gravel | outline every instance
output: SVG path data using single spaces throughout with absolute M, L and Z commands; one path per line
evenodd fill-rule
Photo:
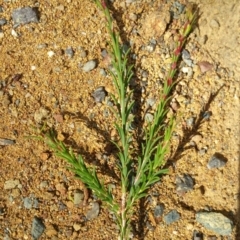
M 91 220 L 95 218 L 99 215 L 100 207 L 98 202 L 94 202 L 92 203 L 92 207 L 86 214 L 86 218 L 89 220 Z
M 74 56 L 74 52 L 72 47 L 68 47 L 67 49 L 66 47 L 65 54 L 70 58 L 72 58 Z
M 230 235 L 232 231 L 233 225 L 232 221 L 231 220 L 220 213 L 212 212 L 198 212 L 196 215 L 196 221 L 201 224 L 207 229 L 213 231 L 213 232 L 223 236 Z
M 88 62 L 84 64 L 83 68 L 82 68 L 84 72 L 89 72 L 96 68 L 97 64 L 97 61 L 95 60 L 92 60 L 88 61 Z
M 77 189 L 74 194 L 74 202 L 73 200 L 74 204 L 74 205 L 78 205 L 82 203 L 84 198 L 84 193 L 80 190 Z
M 31 22 L 35 22 L 37 23 L 39 22 L 39 18 L 37 13 L 37 9 L 36 8 L 26 7 L 22 7 L 24 8 L 19 8 L 15 9 L 12 13 L 12 17 L 14 24 L 14 25 L 27 24 Z
M 40 238 L 43 233 L 45 229 L 45 225 L 43 223 L 41 219 L 35 216 L 32 221 L 31 235 L 32 235 L 33 240 L 36 240 Z
M 95 102 L 99 103 L 103 102 L 105 98 L 107 95 L 107 93 L 104 87 L 102 86 L 98 87 L 92 94 L 93 99 L 94 97 Z
M 215 153 L 211 158 L 208 163 L 207 165 L 208 169 L 218 168 L 222 167 L 226 165 L 227 159 L 222 155 L 218 153 Z
M 180 214 L 175 210 L 170 211 L 165 217 L 164 215 L 164 221 L 167 223 L 165 224 L 170 224 L 179 220 L 180 218 Z
M 4 185 L 4 189 L 6 190 L 13 189 L 19 185 L 20 183 L 20 181 L 18 180 L 11 179 L 6 181 L 5 181 Z
M 190 175 L 186 174 L 185 173 L 183 177 L 181 177 L 177 176 L 176 181 L 176 191 L 179 193 L 184 193 L 189 191 L 193 189 L 194 184 L 194 180 Z
M 154 210 L 154 217 L 156 217 L 157 218 L 162 216 L 164 211 L 164 205 L 163 204 L 159 204 L 158 206 L 157 204 Z
M 0 26 L 2 26 L 6 24 L 7 24 L 7 20 L 5 19 L 0 19 Z

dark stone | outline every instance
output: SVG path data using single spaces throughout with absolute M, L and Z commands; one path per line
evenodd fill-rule
M 207 165 L 208 169 L 217 168 L 218 168 L 222 167 L 226 165 L 227 160 L 223 155 L 219 153 L 215 153 L 211 158 L 208 163 Z
M 178 193 L 184 193 L 193 189 L 194 184 L 194 180 L 190 175 L 186 174 L 184 174 L 183 177 L 181 177 L 177 176 L 176 181 L 176 189 Z
M 32 224 L 31 234 L 33 239 L 36 240 L 38 240 L 43 233 L 45 229 L 45 225 L 43 223 L 41 219 L 35 216 L 33 219 Z

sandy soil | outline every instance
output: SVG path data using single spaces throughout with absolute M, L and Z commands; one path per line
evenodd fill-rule
M 99 215 L 91 221 L 85 221 L 85 215 L 95 198 L 90 194 L 87 206 L 75 206 L 72 201 L 74 193 L 77 189 L 84 190 L 83 186 L 66 168 L 65 162 L 52 156 L 48 149 L 43 143 L 25 137 L 34 134 L 33 126 L 38 126 L 44 118 L 48 125 L 55 127 L 59 134 L 66 143 L 71 144 L 76 151 L 82 154 L 88 163 L 96 165 L 99 176 L 115 186 L 119 185 L 115 176 L 105 175 L 103 170 L 106 166 L 106 158 L 113 161 L 109 139 L 114 138 L 113 117 L 108 110 L 107 97 L 103 103 L 95 103 L 92 94 L 97 87 L 104 86 L 108 93 L 114 92 L 111 78 L 100 74 L 100 68 L 107 68 L 100 51 L 107 47 L 107 36 L 103 16 L 91 1 L 87 0 L 76 1 L 72 0 L 35 1 L 27 0 L 5 0 L 0 4 L 4 10 L 0 14 L 0 19 L 5 18 L 8 22 L 2 28 L 0 43 L 0 138 L 14 140 L 14 144 L 5 141 L 1 142 L 0 155 L 0 239 L 31 239 L 31 227 L 34 216 L 41 218 L 46 228 L 40 239 L 117 239 L 117 227 L 107 209 L 101 207 Z M 240 239 L 239 227 L 239 122 L 240 30 L 240 2 L 236 0 L 207 0 L 203 1 L 193 0 L 199 10 L 199 17 L 197 25 L 185 46 L 195 64 L 192 68 L 193 73 L 188 75 L 180 71 L 178 77 L 179 83 L 174 93 L 179 120 L 172 146 L 172 154 L 168 163 L 170 174 L 163 177 L 161 183 L 154 186 L 149 192 L 150 200 L 146 206 L 141 206 L 133 220 L 134 239 L 192 239 L 195 231 L 203 233 L 205 239 Z M 116 0 L 112 8 L 114 17 L 122 34 L 122 39 L 132 42 L 133 60 L 137 85 L 140 89 L 147 81 L 146 90 L 142 92 L 140 102 L 152 98 L 157 98 L 161 81 L 168 66 L 170 50 L 173 46 L 174 29 L 179 26 L 181 19 L 168 22 L 168 12 L 175 1 L 151 0 L 124 1 Z M 196 213 L 203 210 L 221 213 L 233 221 L 233 230 L 229 236 L 221 236 L 205 228 L 196 221 Z M 14 9 L 26 6 L 37 7 L 40 19 L 38 23 L 31 23 L 15 28 L 11 16 Z M 167 225 L 162 218 L 156 219 L 153 214 L 157 204 L 164 204 L 164 216 L 174 208 L 181 215 L 180 219 L 172 224 Z M 176 177 L 188 173 L 194 180 L 194 188 L 183 195 L 176 192 Z M 162 34 L 146 27 L 146 21 L 157 13 L 160 21 L 166 21 L 167 27 Z M 215 153 L 221 154 L 227 162 L 225 166 L 208 170 L 207 163 Z M 82 72 L 83 63 L 96 58 L 98 65 L 92 72 Z M 203 73 L 197 63 L 204 61 L 211 63 L 212 69 Z M 37 201 L 37 205 L 26 208 L 23 200 L 28 197 Z M 73 57 L 69 57 L 64 51 L 71 46 L 74 52 Z M 154 37 L 157 41 L 156 47 L 152 52 L 150 42 Z M 203 112 L 211 112 L 210 118 L 202 121 Z M 15 185 L 7 189 L 6 184 L 10 179 Z M 196 120 L 193 124 L 188 124 L 191 118 Z M 143 76 L 143 71 L 147 71 L 147 76 Z M 180 68 L 186 66 L 182 62 Z M 116 187 L 115 192 L 120 190 Z

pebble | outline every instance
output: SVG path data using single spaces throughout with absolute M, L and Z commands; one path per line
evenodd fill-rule
M 210 26 L 213 28 L 219 28 L 220 26 L 219 22 L 215 19 L 212 19 L 210 22 Z
M 206 61 L 200 61 L 202 62 L 198 62 L 198 66 L 199 66 L 201 72 L 204 73 L 213 69 L 213 65 L 210 63 Z
M 20 184 L 20 181 L 18 180 L 14 180 L 13 179 L 5 181 L 4 185 L 4 189 L 7 190 L 12 189 L 16 187 Z
M 148 98 L 146 101 L 147 107 L 151 106 L 149 107 L 151 107 L 155 104 L 156 100 L 153 98 Z
M 179 18 L 179 14 L 180 16 L 183 12 L 185 8 L 185 5 L 182 4 L 177 1 L 175 1 L 172 6 L 171 9 L 171 13 L 172 11 L 173 17 L 174 19 L 178 19 Z
M 162 216 L 164 211 L 164 205 L 163 204 L 159 204 L 158 206 L 157 204 L 154 210 L 154 217 L 156 217 L 157 218 Z
M 16 143 L 15 140 L 8 139 L 4 138 L 0 138 L 0 146 L 3 146 L 12 145 Z
M 7 20 L 3 18 L 4 19 L 0 19 L 0 26 L 2 26 L 6 24 L 7 22 Z
M 33 219 L 32 224 L 31 233 L 32 237 L 34 240 L 38 240 L 41 236 L 43 233 L 45 229 L 45 225 L 43 223 L 41 219 L 35 216 Z
M 105 98 L 107 95 L 107 93 L 104 87 L 102 86 L 98 87 L 92 94 L 93 99 L 94 97 L 95 102 L 99 103 L 103 102 Z
M 83 68 L 82 68 L 84 72 L 88 72 L 96 68 L 97 64 L 96 60 L 92 60 L 88 61 L 88 62 L 84 64 Z
M 180 218 L 180 214 L 175 210 L 170 211 L 165 217 L 164 215 L 164 221 L 167 223 L 165 224 L 170 224 L 179 220 Z
M 207 165 L 208 169 L 218 168 L 222 167 L 226 165 L 227 159 L 223 156 L 221 154 L 215 153 L 211 158 L 208 163 Z
M 107 76 L 107 72 L 102 68 L 100 70 L 100 74 L 105 77 Z
M 204 120 L 209 120 L 212 115 L 212 113 L 213 112 L 207 111 L 203 113 L 203 116 L 202 116 Z
M 195 118 L 193 117 L 191 117 L 186 120 L 186 124 L 188 127 L 192 127 L 193 126 L 195 122 Z
M 36 8 L 26 7 L 22 7 L 24 8 L 19 8 L 15 9 L 12 13 L 12 20 L 13 18 L 14 25 L 27 24 L 31 22 L 39 22 L 39 18 L 37 13 Z
M 194 184 L 194 180 L 190 175 L 186 174 L 184 174 L 183 177 L 181 177 L 177 176 L 176 179 L 176 191 L 179 193 L 184 193 L 189 191 L 193 189 Z
M 99 215 L 100 207 L 98 202 L 94 202 L 92 203 L 92 207 L 86 214 L 86 218 L 89 220 L 91 220 L 95 218 Z
M 38 203 L 39 205 L 38 199 L 36 198 L 32 195 L 31 195 L 28 197 L 23 198 L 23 204 L 26 209 L 37 208 L 38 208 Z
M 152 122 L 153 120 L 153 116 L 154 118 L 153 114 L 150 113 L 146 113 L 144 119 L 145 117 L 145 121 L 148 122 Z
M 182 51 L 182 58 L 186 65 L 190 67 L 194 66 L 193 65 L 193 60 L 192 60 L 189 52 L 185 49 Z
M 84 197 L 84 193 L 80 190 L 77 189 L 74 194 L 74 202 L 73 200 L 74 204 L 75 205 L 80 205 L 83 201 Z
M 201 224 L 207 229 L 213 231 L 213 232 L 223 236 L 230 235 L 232 231 L 233 226 L 233 222 L 231 220 L 220 213 L 212 212 L 198 212 L 196 215 L 196 221 Z
M 72 58 L 74 54 L 73 48 L 72 47 L 68 47 L 67 49 L 66 47 L 65 54 L 70 58 Z
M 76 223 L 74 223 L 73 226 L 74 231 L 79 231 L 81 229 L 81 225 Z

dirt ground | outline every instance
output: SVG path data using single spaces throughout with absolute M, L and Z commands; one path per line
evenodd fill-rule
M 107 47 L 108 36 L 105 28 L 103 15 L 90 0 L 51 0 L 34 1 L 28 0 L 2 0 L 0 18 L 8 22 L 1 27 L 0 38 L 0 138 L 13 140 L 14 142 L 2 141 L 0 151 L 0 239 L 32 239 L 31 234 L 33 217 L 41 218 L 46 228 L 39 239 L 117 239 L 118 230 L 110 213 L 100 204 L 100 215 L 87 222 L 85 216 L 91 207 L 91 202 L 95 201 L 94 196 L 90 195 L 86 206 L 74 206 L 73 199 L 75 190 L 83 190 L 83 186 L 66 167 L 66 163 L 52 155 L 44 143 L 25 137 L 34 134 L 33 126 L 39 126 L 42 120 L 57 130 L 60 137 L 91 164 L 96 166 L 99 176 L 115 187 L 116 194 L 119 189 L 117 179 L 108 175 L 103 177 L 107 160 L 114 161 L 108 142 L 116 136 L 113 127 L 114 119 L 108 109 L 107 98 L 101 103 L 95 103 L 92 93 L 100 86 L 104 86 L 108 93 L 114 92 L 111 77 L 100 73 L 106 68 L 106 64 L 100 52 Z M 240 68 L 240 2 L 236 0 L 193 0 L 199 11 L 197 25 L 185 46 L 189 53 L 194 64 L 186 70 L 185 62 L 181 62 L 177 80 L 179 82 L 174 92 L 175 108 L 178 114 L 178 123 L 172 142 L 172 152 L 168 164 L 170 173 L 162 178 L 161 182 L 150 189 L 147 204 L 139 209 L 133 219 L 133 239 L 149 239 L 180 240 L 193 239 L 194 231 L 203 233 L 203 239 L 240 239 L 239 204 L 239 140 L 240 94 L 239 86 Z M 123 39 L 132 45 L 132 62 L 135 66 L 136 88 L 141 89 L 140 104 L 152 98 L 157 99 L 169 61 L 175 31 L 181 23 L 181 14 L 175 18 L 166 22 L 166 28 L 161 34 L 145 24 L 157 14 L 158 18 L 157 23 L 165 20 L 176 1 L 158 0 L 116 0 L 109 2 Z M 231 235 L 221 236 L 205 227 L 196 221 L 196 213 L 200 211 L 220 212 L 234 223 Z M 37 7 L 40 21 L 15 27 L 11 17 L 14 10 L 26 6 Z M 188 173 L 194 180 L 194 188 L 182 195 L 176 189 L 176 178 Z M 208 169 L 207 164 L 215 153 L 222 155 L 227 164 L 219 168 Z M 176 210 L 180 215 L 180 220 L 167 225 L 163 218 L 170 210 Z M 97 60 L 97 67 L 89 72 L 84 72 L 81 67 L 91 59 Z M 157 219 L 154 215 L 154 208 L 160 204 L 164 205 L 163 217 Z M 32 199 L 36 204 L 26 207 L 26 198 Z M 202 62 L 207 62 L 208 68 L 206 72 L 200 68 Z M 70 46 L 73 50 L 73 56 L 65 52 Z M 9 180 L 13 185 L 6 187 Z M 183 0 L 177 3 L 187 4 Z

